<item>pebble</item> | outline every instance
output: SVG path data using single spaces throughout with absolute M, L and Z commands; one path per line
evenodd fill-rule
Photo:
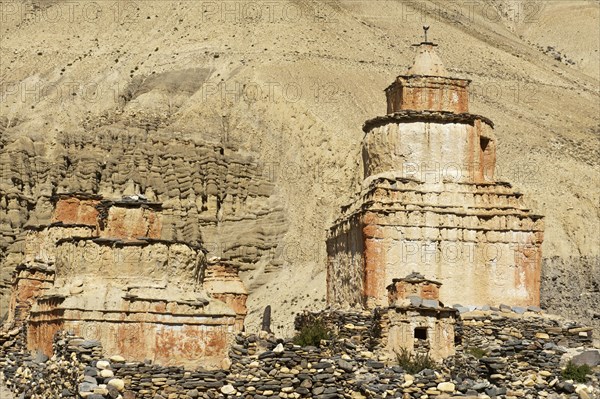
M 449 392 L 451 393 L 455 391 L 455 384 L 454 384 L 450 382 L 442 382 L 437 385 L 437 390 L 443 392 Z
M 103 378 L 107 378 L 114 377 L 114 372 L 111 370 L 107 369 L 103 369 L 101 370 L 100 371 L 100 376 Z
M 114 378 L 109 381 L 108 381 L 107 385 L 113 386 L 115 388 L 119 391 L 123 391 L 125 386 L 125 384 L 124 380 L 116 378 Z
M 96 368 L 100 369 L 101 370 L 109 369 L 110 368 L 110 364 L 108 361 L 102 360 L 98 360 L 96 364 Z
M 222 386 L 220 390 L 223 394 L 228 395 L 232 395 L 236 393 L 237 392 L 235 388 L 230 384 L 229 384 Z

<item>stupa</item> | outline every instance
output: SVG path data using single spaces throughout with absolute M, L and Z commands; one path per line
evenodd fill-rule
M 51 224 L 30 226 L 25 238 L 25 257 L 14 277 L 9 315 L 12 325 L 26 326 L 27 346 L 32 351 L 40 351 L 51 357 L 54 334 L 61 330 L 68 330 L 87 339 L 100 341 L 106 356 L 118 354 L 132 360 L 148 360 L 167 366 L 218 368 L 227 366 L 229 346 L 235 334 L 243 329 L 246 312 L 245 301 L 247 294 L 235 268 L 226 268 L 215 277 L 211 268 L 210 293 L 204 286 L 207 264 L 204 248 L 184 242 L 162 239 L 162 205 L 139 198 L 126 197 L 119 200 L 107 200 L 100 196 L 83 193 L 66 193 L 53 196 L 54 210 Z
M 539 305 L 540 295 L 541 251 L 543 236 L 543 218 L 532 213 L 522 205 L 522 195 L 513 189 L 509 183 L 497 181 L 494 175 L 497 144 L 492 121 L 482 116 L 469 113 L 469 80 L 451 77 L 436 52 L 436 45 L 426 39 L 416 46 L 417 52 L 414 63 L 405 75 L 399 76 L 385 91 L 387 99 L 387 114 L 365 121 L 363 128 L 365 134 L 362 144 L 364 175 L 362 189 L 350 204 L 346 205 L 328 233 L 327 244 L 327 294 L 329 304 L 342 307 L 357 306 L 368 308 L 387 305 L 387 288 L 395 278 L 416 272 L 443 284 L 438 295 L 446 304 L 483 305 L 505 304 L 515 306 Z

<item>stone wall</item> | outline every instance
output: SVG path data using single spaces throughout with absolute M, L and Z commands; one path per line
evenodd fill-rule
M 139 399 L 175 398 L 179 399 L 200 398 L 207 399 L 239 397 L 251 399 L 278 398 L 316 398 L 320 399 L 351 398 L 355 399 L 393 397 L 408 399 L 428 397 L 496 398 L 501 399 L 512 397 L 536 399 L 542 396 L 552 399 L 590 399 L 599 389 L 600 370 L 593 371 L 586 384 L 575 384 L 561 376 L 561 357 L 564 349 L 543 339 L 502 340 L 500 347 L 491 349 L 488 356 L 477 358 L 459 348 L 456 355 L 437 365 L 435 370 L 427 369 L 415 374 L 408 373 L 388 359 L 381 359 L 354 338 L 337 338 L 319 347 L 300 347 L 285 339 L 247 334 L 237 336 L 229 354 L 232 363 L 229 370 L 189 370 L 179 367 L 161 367 L 148 362 L 131 361 L 118 355 L 106 356 L 98 342 L 63 333 L 57 335 L 54 345 L 55 356 L 51 359 L 41 357 L 33 358 L 18 349 L 19 332 L 0 333 L 0 369 L 11 391 L 33 399 L 58 398 L 57 391 L 65 398 L 86 397 L 96 399 L 112 398 Z M 468 329 L 479 338 L 486 334 L 482 329 Z M 526 327 L 528 320 L 522 319 L 521 327 L 532 329 L 538 327 Z M 555 336 L 560 343 L 563 339 L 559 334 Z
M 456 318 L 454 309 L 442 308 L 428 308 L 412 307 L 396 309 L 392 307 L 387 309 L 378 308 L 372 311 L 357 312 L 353 311 L 329 310 L 317 312 L 310 312 L 306 311 L 298 315 L 295 320 L 295 329 L 299 331 L 320 322 L 337 338 L 350 340 L 374 352 L 383 358 L 392 359 L 403 348 L 411 352 L 427 352 L 437 361 L 454 354 L 454 327 Z M 428 329 L 428 336 L 423 341 L 427 344 L 420 346 L 421 342 L 414 337 L 414 331 L 416 327 L 424 327 Z
M 510 344 L 518 345 L 522 351 L 527 347 L 527 342 L 541 341 L 545 344 L 560 346 L 566 348 L 573 348 L 585 346 L 592 346 L 593 337 L 592 328 L 576 322 L 569 322 L 555 316 L 551 317 L 531 313 L 523 314 L 512 312 L 501 312 L 478 311 L 461 314 L 462 323 L 458 326 L 459 330 L 457 333 L 464 346 L 481 348 L 485 349 L 508 348 L 503 350 L 510 352 L 515 350 L 510 348 Z
M 380 323 L 381 314 L 379 312 L 365 311 L 324 310 L 313 312 L 305 311 L 297 315 L 295 319 L 294 326 L 296 331 L 300 331 L 302 328 L 313 325 L 317 322 L 323 323 L 337 338 L 350 340 L 371 350 L 374 350 L 380 346 L 380 340 L 381 336 Z

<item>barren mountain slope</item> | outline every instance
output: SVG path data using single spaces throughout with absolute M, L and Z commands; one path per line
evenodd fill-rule
M 254 165 L 249 179 L 267 180 L 274 185 L 256 201 L 244 195 L 255 215 L 263 214 L 260 209 L 280 208 L 282 216 L 257 217 L 255 225 L 249 226 L 245 202 L 222 216 L 234 223 L 237 214 L 245 220 L 241 231 L 221 233 L 218 217 L 202 235 L 205 242 L 213 244 L 215 254 L 235 258 L 247 266 L 244 277 L 251 288 L 249 326 L 254 329 L 265 305 L 274 306 L 274 323 L 288 333 L 292 314 L 306 306 L 324 306 L 325 229 L 361 182 L 360 147 L 363 120 L 385 113 L 384 87 L 410 66 L 413 56 L 411 45 L 422 40 L 422 24 L 431 24 L 430 38 L 439 44 L 438 51 L 451 75 L 472 79 L 471 112 L 487 116 L 497 124 L 499 174 L 526 195 L 527 205 L 547 217 L 543 255 L 549 259 L 544 285 L 546 305 L 565 314 L 600 318 L 595 309 L 600 308 L 598 157 L 599 111 L 599 3 L 595 1 L 499 2 L 391 1 L 166 2 L 161 1 L 73 3 L 26 1 L 3 8 L 0 50 L 1 111 L 0 152 L 4 152 L 0 193 L 16 189 L 29 191 L 34 200 L 49 188 L 42 183 L 62 181 L 89 153 L 94 165 L 81 167 L 92 176 L 102 162 L 118 164 L 122 153 L 136 153 L 124 143 L 115 146 L 115 153 L 97 151 L 97 144 L 75 146 L 66 162 L 62 136 L 66 134 L 95 141 L 104 130 L 116 135 L 138 135 L 150 143 L 155 135 L 176 141 L 185 136 L 203 147 L 229 148 L 224 157 L 247 155 Z M 31 178 L 32 167 L 16 167 L 10 149 L 20 148 L 31 159 L 53 163 L 61 172 L 49 180 Z M 168 186 L 158 199 L 173 203 L 174 214 L 186 217 L 190 200 Z M 107 182 L 114 196 L 126 191 L 128 179 L 107 174 L 101 176 Z M 2 234 L 22 228 L 23 219 L 4 210 Z M 164 150 L 149 144 L 145 158 L 164 156 Z M 239 176 L 239 171 L 217 172 L 219 182 L 227 182 L 230 175 Z M 144 189 L 149 183 L 132 174 L 134 189 Z M 570 304 L 552 299 L 570 292 Z M 229 185 L 219 183 L 221 201 Z M 228 239 L 227 252 L 217 243 Z M 566 56 L 558 58 L 548 45 Z M 251 245 L 235 245 L 248 238 Z M 26 190 L 19 182 L 30 181 Z

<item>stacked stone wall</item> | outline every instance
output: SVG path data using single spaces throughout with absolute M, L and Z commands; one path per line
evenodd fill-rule
M 290 340 L 250 334 L 239 334 L 229 353 L 232 363 L 228 370 L 191 370 L 180 367 L 162 367 L 146 362 L 132 362 L 117 355 L 106 356 L 98 342 L 64 333 L 58 334 L 54 342 L 55 355 L 51 359 L 33 356 L 16 349 L 19 335 L 0 334 L 0 364 L 4 380 L 15 394 L 34 399 L 86 397 L 90 399 L 151 399 L 166 398 L 181 399 L 200 398 L 207 399 L 239 397 L 248 399 L 281 398 L 314 398 L 323 399 L 346 398 L 394 398 L 413 399 L 427 397 L 475 397 L 539 399 L 541 391 L 544 397 L 555 399 L 590 399 L 599 388 L 600 371 L 596 369 L 589 377 L 587 384 L 579 385 L 562 377 L 560 371 L 560 360 L 563 350 L 559 347 L 535 347 L 536 340 L 521 350 L 510 342 L 505 342 L 504 348 L 512 347 L 515 353 L 505 350 L 478 359 L 461 350 L 433 370 L 428 369 L 411 375 L 400 367 L 381 358 L 353 339 L 337 338 L 319 347 L 299 347 Z M 540 356 L 531 356 L 533 351 Z
M 350 311 L 330 310 L 313 312 L 305 311 L 299 314 L 295 319 L 294 328 L 298 331 L 320 322 L 331 332 L 338 338 L 349 340 L 372 350 L 377 348 L 380 344 L 381 332 L 381 324 L 380 326 L 381 313 L 380 309 L 373 311 Z
M 575 322 L 561 323 L 558 318 L 550 318 L 539 315 L 526 315 L 513 312 L 471 312 L 460 315 L 462 322 L 457 327 L 457 334 L 461 339 L 464 346 L 484 348 L 504 348 L 503 356 L 510 352 L 514 352 L 507 343 L 513 343 L 515 347 L 523 349 L 528 345 L 522 342 L 539 342 L 547 346 L 561 346 L 565 348 L 575 348 L 583 346 L 592 346 L 593 328 Z

